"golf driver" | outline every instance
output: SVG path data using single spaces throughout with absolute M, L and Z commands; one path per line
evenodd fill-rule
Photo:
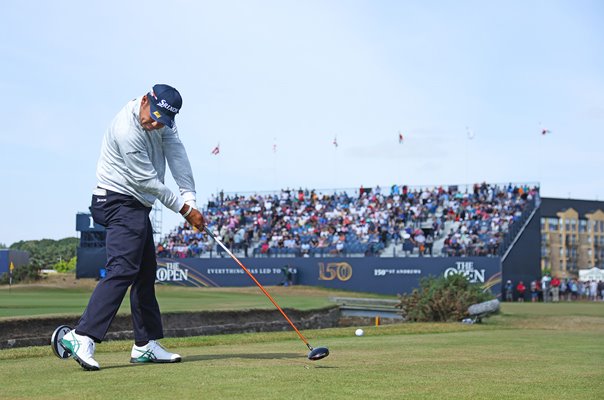
M 204 226 L 205 232 L 240 266 L 255 283 L 268 298 L 272 303 L 276 307 L 306 345 L 310 351 L 308 354 L 308 359 L 314 361 L 319 360 L 328 356 L 329 352 L 328 348 L 324 347 L 313 348 L 308 341 L 297 328 L 294 324 L 272 297 L 257 280 L 253 275 L 240 261 L 211 231 L 207 226 Z

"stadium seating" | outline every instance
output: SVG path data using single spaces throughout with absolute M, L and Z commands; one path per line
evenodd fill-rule
M 210 200 L 202 211 L 210 228 L 233 251 L 240 256 L 263 257 L 279 257 L 422 256 L 488 256 L 501 254 L 511 226 L 520 222 L 533 207 L 539 188 L 519 184 L 498 185 L 483 183 L 462 190 L 457 186 L 423 187 L 411 188 L 404 185 L 393 185 L 387 194 L 380 187 L 342 190 L 335 190 L 330 194 L 323 194 L 313 190 L 283 190 L 277 193 L 242 195 L 222 195 Z M 163 238 L 156 248 L 158 256 L 171 258 L 223 256 L 222 251 L 208 238 L 183 223 Z

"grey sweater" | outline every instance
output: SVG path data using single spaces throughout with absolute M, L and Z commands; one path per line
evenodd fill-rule
M 195 204 L 196 197 L 195 184 L 189 160 L 184 147 L 178 136 L 176 126 L 172 129 L 167 127 L 147 132 L 140 126 L 139 117 L 142 96 L 129 102 L 115 117 L 108 128 L 103 139 L 100 157 L 97 166 L 98 187 L 132 196 L 148 207 L 152 206 L 156 199 L 175 212 L 179 212 L 185 202 Z M 173 193 L 164 183 L 167 162 L 174 179 L 180 190 L 180 196 Z

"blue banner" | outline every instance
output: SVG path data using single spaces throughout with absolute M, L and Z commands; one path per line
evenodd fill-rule
M 499 296 L 501 290 L 501 261 L 500 257 L 430 258 L 380 258 L 369 257 L 365 258 L 248 258 L 240 260 L 262 285 L 296 284 L 363 292 L 393 295 L 407 293 L 419 287 L 420 278 L 432 276 L 439 277 L 454 274 L 462 274 L 473 283 L 477 283 Z M 189 258 L 185 259 L 158 259 L 156 282 L 162 284 L 205 287 L 222 287 L 253 286 L 254 282 L 236 262 L 229 258 L 216 258 L 208 259 Z

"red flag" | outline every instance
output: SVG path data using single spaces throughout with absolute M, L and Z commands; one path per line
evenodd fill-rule
M 216 155 L 218 155 L 220 151 L 219 144 L 211 151 L 211 154 Z
M 402 133 L 399 132 L 399 144 L 402 144 L 404 140 Z

